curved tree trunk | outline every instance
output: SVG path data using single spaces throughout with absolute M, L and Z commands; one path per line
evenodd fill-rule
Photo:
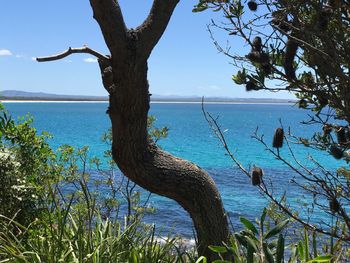
M 191 216 L 197 233 L 199 244 L 198 251 L 199 255 L 205 255 L 211 259 L 215 257 L 208 249 L 208 245 L 221 245 L 223 241 L 228 241 L 229 233 L 227 218 L 219 193 L 212 178 L 203 170 L 192 163 L 173 156 L 157 147 L 153 142 L 149 141 L 147 130 L 147 117 L 150 105 L 150 98 L 147 77 L 147 60 L 153 48 L 156 44 L 164 31 L 178 0 L 155 0 L 149 16 L 143 24 L 135 30 L 126 30 L 118 3 L 113 0 L 90 0 L 94 12 L 94 16 L 99 24 L 112 55 L 109 61 L 100 61 L 101 72 L 104 85 L 110 94 L 110 103 L 108 111 L 112 124 L 113 143 L 112 148 L 113 158 L 123 173 L 130 179 L 142 187 L 154 193 L 171 198 L 179 203 Z

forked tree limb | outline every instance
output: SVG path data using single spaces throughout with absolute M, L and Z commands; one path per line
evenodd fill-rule
M 96 57 L 101 60 L 109 60 L 110 58 L 86 46 L 84 46 L 80 48 L 72 48 L 70 47 L 65 51 L 61 53 L 54 55 L 46 57 L 39 57 L 35 59 L 39 62 L 45 62 L 63 59 L 64 58 L 72 54 L 79 53 L 84 53 L 92 55 Z
M 93 17 L 98 21 L 104 38 L 107 45 L 113 56 L 114 55 L 123 56 L 125 52 L 119 52 L 120 51 L 125 51 L 127 44 L 127 35 L 128 30 L 126 25 L 124 21 L 123 15 L 118 1 L 114 0 L 90 0 L 90 4 L 92 8 L 93 12 Z M 117 54 L 113 54 L 114 51 L 118 51 Z
M 172 14 L 175 8 L 179 1 L 180 0 L 154 0 L 153 4 L 148 16 L 145 20 L 140 26 L 136 28 L 136 30 L 139 36 L 139 40 L 140 46 L 144 49 L 145 53 L 149 55 L 155 46 L 158 42 L 165 30 L 168 24 Z

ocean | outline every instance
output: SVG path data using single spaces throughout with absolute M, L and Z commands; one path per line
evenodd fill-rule
M 227 155 L 219 142 L 210 129 L 202 113 L 200 104 L 182 103 L 152 103 L 150 113 L 157 118 L 155 126 L 160 127 L 166 126 L 170 129 L 168 137 L 159 141 L 159 145 L 165 150 L 176 156 L 184 158 L 193 162 L 207 170 L 214 179 L 222 195 L 224 205 L 235 228 L 240 228 L 239 217 L 243 216 L 252 219 L 259 217 L 263 209 L 269 203 L 256 187 L 252 186 L 249 179 L 236 167 Z M 266 182 L 272 182 L 276 196 L 280 196 L 285 192 L 290 205 L 297 209 L 311 203 L 310 197 L 304 195 L 300 188 L 291 182 L 292 178 L 302 183 L 300 177 L 266 151 L 263 145 L 251 137 L 257 131 L 263 137 L 267 144 L 271 146 L 274 130 L 282 124 L 286 131 L 290 128 L 292 134 L 301 137 L 310 138 L 314 132 L 320 128 L 314 125 L 304 125 L 300 122 L 308 120 L 308 112 L 292 105 L 260 104 L 206 104 L 205 109 L 216 117 L 225 135 L 230 149 L 241 163 L 248 168 L 256 165 L 264 169 Z M 39 132 L 46 131 L 52 134 L 53 138 L 48 141 L 54 149 L 65 143 L 76 147 L 89 146 L 89 152 L 91 157 L 95 156 L 103 158 L 103 152 L 108 149 L 107 145 L 101 141 L 102 134 L 110 128 L 110 121 L 106 113 L 107 103 L 63 103 L 5 103 L 5 107 L 13 117 L 22 116 L 29 114 L 34 117 L 34 125 Z M 194 230 L 189 216 L 177 203 L 166 198 L 152 195 L 150 201 L 156 209 L 155 213 L 147 216 L 145 220 L 150 223 L 154 223 L 164 233 L 180 234 L 190 238 Z M 328 169 L 334 171 L 340 166 L 347 165 L 344 161 L 335 159 L 326 153 L 298 145 L 293 145 L 293 150 L 297 158 L 307 167 L 314 168 L 313 164 L 307 157 L 311 155 Z M 316 211 L 311 218 L 311 222 L 329 221 L 329 216 L 321 211 Z M 287 147 L 283 147 L 280 153 L 293 163 Z

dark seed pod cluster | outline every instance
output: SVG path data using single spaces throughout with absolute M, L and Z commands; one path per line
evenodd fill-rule
M 252 63 L 256 63 L 260 64 L 259 67 L 266 75 L 270 75 L 272 72 L 272 68 L 270 64 L 270 59 L 268 54 L 262 51 L 263 46 L 261 37 L 258 36 L 253 39 L 252 44 L 252 50 L 246 56 Z
M 263 72 L 267 75 L 270 75 L 272 72 L 272 68 L 270 64 L 263 64 L 261 70 L 262 68 Z
M 346 130 L 345 127 L 338 127 L 340 128 L 336 131 L 337 139 L 339 144 L 346 144 L 347 142 Z
M 336 146 L 332 145 L 330 148 L 330 152 L 335 159 L 341 159 L 343 157 L 343 153 L 344 153 L 342 149 L 341 149 Z
M 263 170 L 261 168 L 257 167 L 254 166 L 252 173 L 251 180 L 252 180 L 252 184 L 253 186 L 260 185 L 262 180 L 263 174 Z
M 257 51 L 253 49 L 246 57 L 252 62 L 255 63 L 265 64 L 269 63 L 269 55 L 264 52 Z
M 246 84 L 246 91 L 260 90 L 259 89 L 259 87 L 253 82 L 252 81 L 248 81 Z
M 348 127 L 341 126 L 336 129 L 337 140 L 339 144 L 345 145 L 349 145 L 350 143 L 350 132 Z
M 337 199 L 335 198 L 333 198 L 329 200 L 329 205 L 330 211 L 334 214 L 338 212 L 339 212 L 340 208 L 340 205 Z
M 277 128 L 274 135 L 273 140 L 273 144 L 271 145 L 275 148 L 281 148 L 283 145 L 284 136 L 284 132 L 283 128 Z
M 248 2 L 248 8 L 252 11 L 256 11 L 258 6 L 256 2 L 252 0 Z

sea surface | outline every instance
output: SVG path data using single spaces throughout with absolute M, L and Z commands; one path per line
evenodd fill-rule
M 152 103 L 150 113 L 157 117 L 156 127 L 168 126 L 169 130 L 169 136 L 159 141 L 159 145 L 165 150 L 177 156 L 190 160 L 208 171 L 215 181 L 222 195 L 224 205 L 230 217 L 234 227 L 240 228 L 239 217 L 243 216 L 252 219 L 259 217 L 263 209 L 269 202 L 261 195 L 256 187 L 252 186 L 249 179 L 239 170 L 225 153 L 224 149 L 209 127 L 202 113 L 200 104 L 172 103 Z M 300 177 L 266 151 L 264 146 L 251 137 L 257 130 L 270 147 L 275 129 L 282 124 L 285 130 L 291 129 L 292 133 L 297 136 L 308 138 L 320 127 L 301 124 L 301 121 L 308 121 L 308 112 L 292 105 L 260 104 L 206 104 L 205 109 L 216 118 L 225 134 L 228 145 L 238 160 L 248 169 L 254 165 L 261 167 L 265 173 L 264 177 L 266 182 L 272 182 L 276 196 L 280 196 L 285 192 L 289 203 L 295 208 L 311 203 L 310 198 L 305 196 L 301 189 L 291 182 L 292 178 L 302 183 Z M 39 132 L 46 131 L 52 134 L 53 138 L 48 141 L 54 149 L 65 143 L 76 147 L 89 146 L 91 156 L 97 156 L 103 159 L 103 152 L 108 149 L 107 145 L 101 141 L 101 135 L 110 128 L 110 121 L 106 113 L 107 103 L 4 103 L 6 107 L 13 117 L 22 116 L 29 114 L 34 117 L 34 125 Z M 190 237 L 193 231 L 193 227 L 189 216 L 182 208 L 173 201 L 153 194 L 149 202 L 156 208 L 155 214 L 145 217 L 148 222 L 153 223 L 165 233 L 170 232 Z M 297 158 L 307 167 L 314 168 L 315 166 L 307 157 L 311 155 L 331 171 L 335 171 L 337 167 L 347 164 L 343 161 L 336 160 L 323 152 L 318 151 L 298 145 L 292 145 L 293 150 Z M 321 211 L 316 211 L 311 218 L 312 222 L 329 221 L 329 216 Z M 279 153 L 292 162 L 287 147 L 283 147 Z

